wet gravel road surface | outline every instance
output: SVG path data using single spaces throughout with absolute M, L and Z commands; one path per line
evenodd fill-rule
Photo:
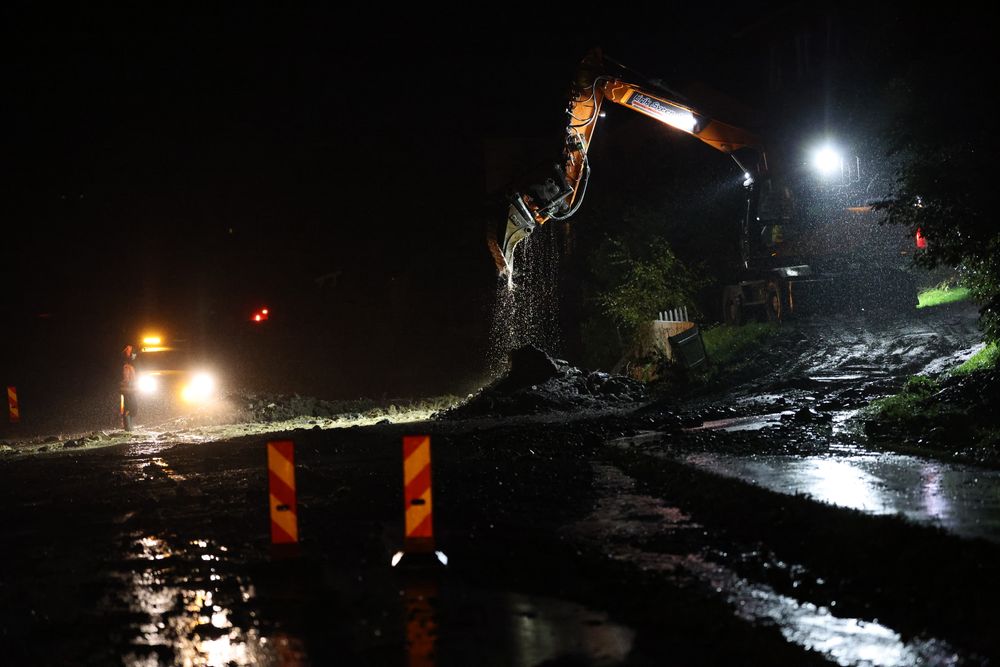
M 975 346 L 974 317 L 956 312 L 884 326 L 880 335 L 846 320 L 839 329 L 804 324 L 790 333 L 785 363 L 728 391 L 586 414 L 380 424 L 354 428 L 302 428 L 283 434 L 295 440 L 301 547 L 298 557 L 280 558 L 270 550 L 265 441 L 279 436 L 258 432 L 205 439 L 136 435 L 124 441 L 29 453 L 10 451 L 0 457 L 0 514 L 5 530 L 0 583 L 0 646 L 12 665 L 255 665 L 398 664 L 481 665 L 842 664 L 847 665 L 988 664 L 999 656 L 995 608 L 1000 589 L 996 475 L 984 468 L 869 451 L 850 414 L 870 397 L 944 356 L 960 357 Z M 401 436 L 429 432 L 433 442 L 435 533 L 449 566 L 421 573 L 393 570 L 388 563 L 403 542 Z M 844 337 L 857 338 L 856 352 L 845 350 Z

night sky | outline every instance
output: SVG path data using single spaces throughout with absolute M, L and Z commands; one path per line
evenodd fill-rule
M 800 4 L 772 3 L 709 15 L 702 9 L 602 18 L 586 15 L 580 28 L 565 15 L 549 21 L 511 11 L 498 23 L 432 11 L 384 17 L 326 9 L 185 11 L 167 6 L 113 13 L 81 9 L 76 15 L 5 10 L 4 95 L 6 112 L 2 315 L 5 373 L 23 384 L 37 364 L 73 369 L 79 379 L 115 370 L 115 353 L 142 327 L 153 323 L 244 359 L 257 354 L 258 372 L 280 389 L 342 396 L 467 391 L 482 377 L 495 277 L 482 232 L 491 200 L 521 169 L 520 158 L 558 152 L 568 82 L 580 57 L 593 46 L 675 87 L 701 85 L 740 101 L 749 123 L 780 117 L 767 59 L 795 52 L 797 35 L 835 35 L 835 43 L 809 42 L 814 70 L 796 74 L 794 55 L 787 61 L 781 99 L 811 99 L 786 126 L 799 135 L 836 125 L 836 103 L 883 85 L 888 74 L 871 65 L 898 66 L 905 46 L 921 38 L 930 21 L 883 10 L 860 25 L 848 9 L 817 11 Z M 662 128 L 634 130 L 637 120 L 617 114 L 593 148 L 611 155 L 614 135 L 663 134 Z M 249 312 L 265 304 L 275 313 L 265 332 L 248 324 Z M 887 37 L 880 26 L 905 19 L 919 29 Z M 626 155 L 618 163 L 595 165 L 595 174 L 632 168 Z M 842 86 L 851 68 L 858 73 L 853 93 Z M 819 71 L 828 54 L 842 69 Z

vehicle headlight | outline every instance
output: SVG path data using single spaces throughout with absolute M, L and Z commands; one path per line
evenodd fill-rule
M 185 401 L 192 402 L 204 401 L 212 396 L 215 390 L 215 380 L 209 373 L 197 373 L 191 380 L 182 390 L 182 397 Z
M 152 375 L 140 375 L 137 379 L 137 388 L 139 392 L 146 394 L 154 393 L 157 391 L 159 384 L 157 377 Z

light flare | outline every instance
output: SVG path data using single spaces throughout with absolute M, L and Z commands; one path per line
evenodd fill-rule
M 197 374 L 192 378 L 191 382 L 182 389 L 181 394 L 182 399 L 187 402 L 201 402 L 212 398 L 215 392 L 216 385 L 215 380 L 210 374 L 202 372 Z
M 824 146 L 815 152 L 813 158 L 813 162 L 816 169 L 824 176 L 832 176 L 843 169 L 843 158 L 841 154 L 831 146 Z
M 147 374 L 143 374 L 138 377 L 136 386 L 141 393 L 146 394 L 151 394 L 156 392 L 159 387 L 159 380 L 155 375 Z

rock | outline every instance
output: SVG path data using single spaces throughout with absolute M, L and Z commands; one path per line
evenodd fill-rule
M 612 377 L 607 373 L 596 371 L 591 373 L 587 376 L 586 383 L 589 390 L 593 393 L 599 393 L 602 386 Z
M 806 406 L 795 412 L 793 417 L 794 421 L 802 423 L 821 422 L 825 422 L 832 421 L 832 415 L 819 412 L 811 407 Z
M 525 346 L 510 352 L 510 369 L 505 377 L 494 386 L 496 390 L 503 393 L 509 393 L 528 386 L 541 384 L 559 374 L 559 367 L 554 359 L 538 348 L 533 346 Z

